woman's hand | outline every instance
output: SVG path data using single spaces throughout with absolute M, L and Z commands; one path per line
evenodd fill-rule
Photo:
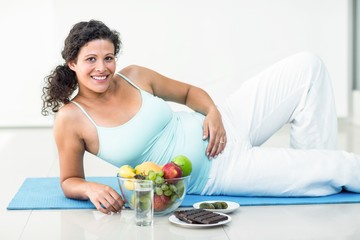
M 93 182 L 89 182 L 88 185 L 87 194 L 91 202 L 95 205 L 96 209 L 106 214 L 115 213 L 120 212 L 124 205 L 124 202 L 120 195 L 113 189 L 109 186 Z
M 203 140 L 208 139 L 209 141 L 208 147 L 207 147 L 206 151 L 206 155 L 210 158 L 216 158 L 224 149 L 226 145 L 226 132 L 223 125 L 220 113 L 216 107 L 213 107 L 207 114 L 204 121 L 203 130 Z

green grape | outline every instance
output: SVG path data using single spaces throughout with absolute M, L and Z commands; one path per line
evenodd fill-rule
M 162 177 L 164 176 L 164 172 L 162 171 L 158 171 L 157 170 L 156 175 Z
M 178 195 L 175 194 L 171 196 L 170 200 L 171 202 L 175 202 L 178 198 Z
M 169 186 L 166 184 L 162 184 L 161 187 L 162 190 L 165 191 L 169 189 Z
M 178 181 L 180 182 L 177 182 L 176 186 L 178 190 L 178 192 L 177 192 L 179 196 L 182 196 L 185 192 L 185 185 L 183 181 Z
M 140 202 L 148 202 L 150 200 L 150 196 L 151 195 L 147 194 L 140 197 Z
M 158 195 L 163 195 L 163 190 L 159 187 L 155 187 L 155 193 Z
M 171 196 L 173 194 L 171 190 L 166 190 L 164 193 L 165 196 Z
M 171 184 L 169 187 L 172 192 L 177 193 L 177 187 L 175 185 Z
M 165 181 L 163 177 L 157 176 L 156 175 L 155 183 L 158 184 L 163 184 Z
M 148 174 L 148 179 L 154 181 L 156 178 L 156 173 L 152 170 L 150 170 Z
M 142 201 L 140 204 L 140 206 L 141 210 L 145 211 L 150 209 L 151 203 L 149 198 L 147 198 L 146 201 Z

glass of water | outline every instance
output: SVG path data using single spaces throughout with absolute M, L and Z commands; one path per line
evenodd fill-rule
M 134 201 L 135 219 L 136 225 L 141 226 L 150 226 L 153 224 L 154 208 L 154 202 L 153 198 L 154 194 L 153 182 L 149 180 L 137 180 L 139 181 L 134 181 Z

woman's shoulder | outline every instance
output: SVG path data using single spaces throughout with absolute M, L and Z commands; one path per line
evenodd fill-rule
M 147 79 L 149 74 L 151 71 L 151 70 L 145 67 L 138 65 L 133 65 L 135 64 L 124 67 L 123 69 L 122 69 L 118 71 L 119 73 L 134 81 L 143 81 Z
M 56 117 L 59 118 L 59 117 L 64 118 L 66 119 L 71 117 L 75 115 L 73 114 L 76 114 L 78 107 L 71 101 L 61 107 L 58 112 Z
M 139 74 L 148 70 L 149 70 L 148 68 L 138 65 L 134 64 L 130 64 L 132 65 L 129 65 L 125 67 L 118 71 L 123 74 L 131 74 L 129 75 L 135 74 Z
M 145 90 L 151 90 L 151 87 L 150 87 L 152 79 L 151 75 L 153 71 L 145 67 L 137 65 L 129 65 L 118 71 L 118 73 L 119 73 L 127 78 L 132 82 L 139 86 L 141 88 Z
M 70 102 L 60 108 L 55 117 L 55 126 L 56 128 L 73 127 L 77 125 L 81 121 L 79 121 L 81 118 L 81 112 L 78 107 L 74 104 Z

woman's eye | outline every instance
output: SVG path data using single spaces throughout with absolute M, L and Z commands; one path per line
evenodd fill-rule
M 93 63 L 91 62 L 95 62 L 97 60 L 93 57 L 89 57 L 91 58 L 87 58 L 87 61 Z
M 107 62 L 111 62 L 115 59 L 112 57 L 106 57 L 105 60 Z

